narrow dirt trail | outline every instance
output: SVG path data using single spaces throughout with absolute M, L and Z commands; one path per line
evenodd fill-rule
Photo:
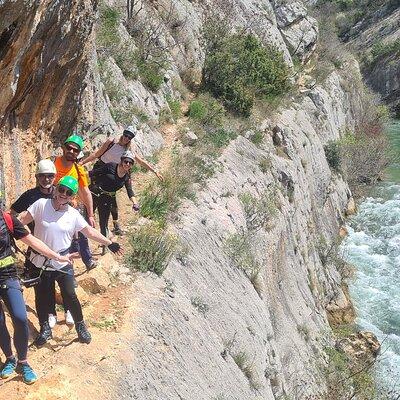
M 29 348 L 28 359 L 38 375 L 38 381 L 32 385 L 25 385 L 19 375 L 15 374 L 8 379 L 0 381 L 0 399 L 27 400 L 70 400 L 93 399 L 114 400 L 118 399 L 119 376 L 123 375 L 134 356 L 129 350 L 131 344 L 135 339 L 135 320 L 140 314 L 140 297 L 144 294 L 135 292 L 132 285 L 135 278 L 134 273 L 129 282 L 123 283 L 117 279 L 111 279 L 109 287 L 100 293 L 88 294 L 80 286 L 78 294 L 83 306 L 83 314 L 92 335 L 92 342 L 88 345 L 78 343 L 74 326 L 70 328 L 64 322 L 64 312 L 58 308 L 58 323 L 53 330 L 53 339 L 39 350 L 34 345 Z M 88 274 L 80 260 L 76 261 L 74 268 L 78 283 L 92 276 L 99 282 L 107 281 L 109 272 L 114 268 L 113 272 L 120 267 L 122 260 L 116 260 L 109 254 L 99 258 L 99 266 Z M 171 150 L 175 144 L 181 127 L 187 122 L 187 117 L 183 117 L 174 124 L 167 124 L 160 128 L 166 144 L 159 154 L 158 169 L 162 172 L 168 168 Z M 139 217 L 133 212 L 125 191 L 121 190 L 118 194 L 121 224 L 129 231 Z M 24 289 L 24 297 L 27 305 L 31 344 L 38 332 L 38 323 L 35 311 L 33 289 Z M 151 172 L 134 174 L 134 188 L 139 193 L 151 180 L 156 179 Z M 124 235 L 117 240 L 127 249 L 128 236 Z M 12 333 L 12 324 L 8 316 L 7 325 Z M 96 249 L 92 242 L 92 249 Z M 95 250 L 93 255 L 99 254 Z

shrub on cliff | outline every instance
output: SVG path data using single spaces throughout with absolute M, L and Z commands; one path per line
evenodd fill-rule
M 245 35 L 235 34 L 221 39 L 208 48 L 203 71 L 203 87 L 216 97 L 221 99 L 227 109 L 244 116 L 249 116 L 255 99 L 266 99 L 273 98 L 282 94 L 289 88 L 288 80 L 289 70 L 283 59 L 282 53 L 272 46 L 263 46 L 259 39 L 250 34 Z

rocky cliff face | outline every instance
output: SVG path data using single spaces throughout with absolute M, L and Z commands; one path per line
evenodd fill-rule
M 352 127 L 359 107 L 358 94 L 360 77 L 356 63 L 349 62 L 341 73 L 331 72 L 323 84 L 307 88 L 291 99 L 291 104 L 262 119 L 257 128 L 265 137 L 258 147 L 245 134 L 231 142 L 218 159 L 219 170 L 199 191 L 195 201 L 186 201 L 179 212 L 179 220 L 171 227 L 187 251 L 174 258 L 161 279 L 143 274 L 134 284 L 138 305 L 133 324 L 130 354 L 125 376 L 120 376 L 120 391 L 115 398 L 154 399 L 270 399 L 322 397 L 326 391 L 325 378 L 322 372 L 326 359 L 323 348 L 330 343 L 328 316 L 351 308 L 336 267 L 321 254 L 337 237 L 351 193 L 345 182 L 330 171 L 322 148 L 328 141 L 339 138 L 346 127 Z M 91 29 L 96 9 L 96 2 L 18 1 L 0 3 L 0 73 L 4 87 L 0 102 L 3 135 L 3 168 L 9 166 L 28 142 L 26 136 L 36 145 L 51 137 L 54 145 L 73 128 L 79 127 L 88 136 L 98 135 L 92 144 L 121 126 L 112 112 L 113 102 L 104 77 L 110 77 L 125 90 L 118 100 L 124 107 L 145 111 L 151 121 L 140 121 L 139 146 L 145 154 L 161 146 L 164 141 L 155 124 L 163 108 L 168 107 L 166 96 L 176 92 L 174 85 L 187 75 L 193 82 L 205 59 L 199 40 L 203 23 L 209 11 L 234 16 L 230 22 L 239 28 L 248 27 L 266 43 L 272 43 L 283 51 L 287 64 L 292 65 L 293 54 L 306 61 L 315 50 L 318 34 L 317 22 L 309 16 L 303 2 L 241 0 L 229 1 L 180 1 L 171 3 L 167 0 L 136 2 L 136 12 L 143 5 L 136 22 L 155 22 L 161 34 L 156 37 L 168 48 L 169 68 L 158 91 L 153 93 L 138 79 L 127 77 L 112 54 L 96 54 Z M 236 233 L 245 234 L 251 239 L 252 253 L 261 268 L 256 281 L 251 282 L 244 272 L 234 266 L 225 249 L 226 239 Z M 258 200 L 267 192 L 273 193 L 277 211 L 268 228 L 251 229 L 239 197 L 246 192 Z M 122 37 L 130 37 L 127 28 L 122 24 L 117 27 Z M 132 111 L 130 122 L 139 124 L 140 114 Z M 124 12 L 125 2 L 107 1 Z M 104 72 L 100 79 L 98 55 Z M 51 149 L 40 149 L 43 155 Z
M 371 11 L 365 13 L 365 17 L 360 20 L 344 35 L 344 39 L 356 48 L 356 49 L 365 60 L 362 72 L 367 83 L 373 90 L 381 95 L 383 100 L 388 104 L 398 113 L 400 112 L 400 65 L 399 61 L 400 47 L 400 5 L 398 1 L 381 2 L 380 7 L 372 7 Z M 374 50 L 376 55 L 373 60 L 371 60 Z

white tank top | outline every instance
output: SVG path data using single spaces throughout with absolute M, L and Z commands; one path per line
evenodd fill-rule
M 128 149 L 127 148 L 121 145 L 116 141 L 99 159 L 105 163 L 111 163 L 109 162 L 119 163 L 122 155 L 124 152 L 129 149 L 129 146 Z

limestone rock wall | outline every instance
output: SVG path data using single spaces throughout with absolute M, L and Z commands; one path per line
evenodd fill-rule
M 268 137 L 260 148 L 244 137 L 240 137 L 231 143 L 219 159 L 220 170 L 199 193 L 195 202 L 187 201 L 182 208 L 174 230 L 188 252 L 171 261 L 162 278 L 142 277 L 134 284 L 140 299 L 139 311 L 134 323 L 135 336 L 132 342 L 135 358 L 123 381 L 121 397 L 138 399 L 240 399 L 322 398 L 325 389 L 322 368 L 324 361 L 323 347 L 329 345 L 329 327 L 325 308 L 334 307 L 345 308 L 350 305 L 341 287 L 341 279 L 334 265 L 322 264 L 319 251 L 321 236 L 330 241 L 337 236 L 350 195 L 346 182 L 331 174 L 324 155 L 323 146 L 327 141 L 338 138 L 341 130 L 351 124 L 357 107 L 347 85 L 336 72 L 328 78 L 325 88 L 316 87 L 306 96 L 281 113 L 273 120 L 265 120 L 261 127 Z M 256 257 L 262 265 L 261 279 L 256 288 L 244 273 L 235 267 L 224 250 L 227 236 L 247 230 L 245 218 L 239 198 L 245 191 L 259 197 L 271 185 L 277 186 L 280 208 L 270 231 L 262 230 L 252 234 Z M 272 164 L 268 171 L 263 171 L 259 164 L 267 156 Z M 245 369 L 237 365 L 238 356 L 246 354 Z M 290 196 L 290 186 L 294 191 Z
M 385 46 L 400 40 L 400 4 L 395 1 L 390 1 L 385 3 L 374 12 L 369 14 L 355 25 L 347 34 L 344 39 L 357 49 L 361 55 L 367 55 L 374 45 L 381 44 Z M 363 74 L 367 83 L 373 90 L 381 95 L 382 99 L 394 109 L 399 115 L 400 111 L 400 73 L 399 50 L 382 56 L 372 65 L 366 64 L 363 70 Z
M 162 278 L 146 275 L 140 276 L 134 284 L 138 307 L 133 317 L 131 345 L 121 363 L 126 364 L 126 374 L 118 377 L 121 390 L 114 397 L 148 400 L 269 399 L 320 397 L 325 390 L 322 368 L 325 361 L 323 347 L 331 342 L 326 308 L 348 308 L 348 300 L 341 287 L 341 279 L 334 265 L 320 262 L 320 240 L 331 243 L 337 235 L 351 194 L 345 181 L 331 173 L 322 148 L 330 140 L 337 139 L 346 126 L 352 126 L 358 105 L 357 86 L 352 87 L 352 80 L 359 80 L 357 65 L 349 63 L 345 69 L 354 71 L 352 79 L 334 71 L 323 84 L 306 90 L 273 117 L 267 115 L 258 127 L 267 137 L 259 148 L 245 135 L 231 142 L 219 159 L 219 170 L 199 191 L 196 201 L 186 201 L 179 212 L 179 220 L 171 227 L 187 250 L 172 260 Z M 38 149 L 51 138 L 55 147 L 70 129 L 78 127 L 94 144 L 122 126 L 115 122 L 110 112 L 110 102 L 100 78 L 92 28 L 97 6 L 95 1 L 10 1 L 0 2 L 0 76 L 5 85 L 0 100 L 3 140 L 3 163 L 10 171 L 6 178 L 10 181 L 18 175 L 16 193 L 23 188 L 34 165 L 35 157 L 32 147 Z M 174 2 L 174 18 L 163 19 L 162 9 L 169 5 L 167 0 L 143 1 L 145 12 L 159 22 L 163 40 L 171 42 L 170 67 L 158 92 L 153 94 L 138 80 L 127 79 L 111 55 L 106 61 L 112 73 L 128 92 L 121 101 L 130 101 L 146 110 L 154 123 L 167 104 L 165 97 L 173 91 L 172 81 L 201 67 L 204 56 L 200 44 L 201 27 L 210 7 L 222 14 L 230 12 L 238 28 L 249 26 L 265 43 L 272 43 L 282 50 L 290 66 L 294 54 L 305 60 L 313 53 L 318 35 L 317 22 L 309 16 L 303 3 L 299 1 L 220 0 L 216 1 L 183 0 Z M 244 211 L 238 196 L 247 192 L 258 197 L 271 188 L 275 189 L 278 211 L 269 230 L 261 229 L 251 235 L 255 256 L 262 267 L 258 282 L 254 285 L 228 258 L 223 247 L 229 235 L 247 230 Z M 163 139 L 154 124 L 142 123 L 138 143 L 145 154 L 162 145 Z M 21 150 L 30 159 L 30 171 L 21 172 Z M 125 1 L 110 1 L 106 3 L 123 9 Z M 172 20 L 183 26 L 177 36 Z M 39 153 L 48 154 L 51 148 L 43 148 Z M 121 34 L 127 35 L 126 29 L 121 25 Z M 133 114 L 132 122 L 137 123 L 138 117 Z

